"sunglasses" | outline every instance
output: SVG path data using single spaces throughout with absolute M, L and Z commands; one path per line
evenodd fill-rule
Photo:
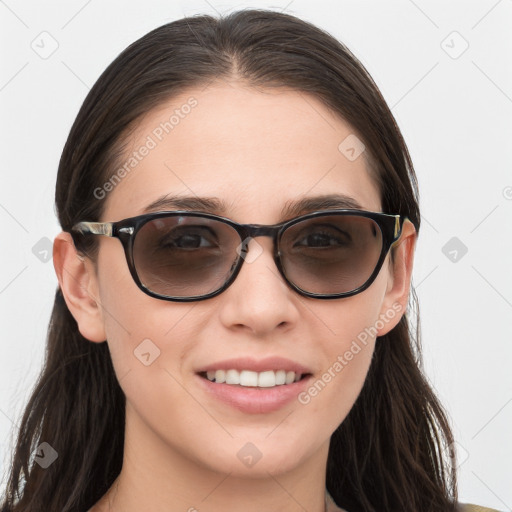
M 118 238 L 122 243 L 130 273 L 138 287 L 149 296 L 165 300 L 182 302 L 204 300 L 222 293 L 233 283 L 245 261 L 252 262 L 247 245 L 252 238 L 267 236 L 273 239 L 273 255 L 276 266 L 287 284 L 302 296 L 321 299 L 332 299 L 352 296 L 365 290 L 372 284 L 379 272 L 390 248 L 400 237 L 404 220 L 402 216 L 351 209 L 316 211 L 275 225 L 239 224 L 227 218 L 207 213 L 188 211 L 166 211 L 146 214 L 114 222 L 79 222 L 72 227 L 72 234 L 76 244 L 77 235 L 101 235 Z

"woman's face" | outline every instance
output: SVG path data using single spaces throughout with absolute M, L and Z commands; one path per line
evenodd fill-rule
M 134 450 L 157 463 L 181 461 L 181 467 L 209 470 L 243 476 L 263 476 L 292 470 L 308 460 L 325 461 L 330 436 L 350 411 L 363 385 L 371 361 L 376 335 L 384 334 L 397 323 L 405 307 L 394 286 L 393 271 L 388 256 L 375 282 L 366 291 L 346 299 L 324 300 L 302 297 L 286 285 L 273 262 L 271 237 L 252 239 L 247 260 L 233 284 L 218 296 L 198 302 L 182 303 L 154 299 L 141 291 L 131 278 L 120 240 L 100 236 L 97 268 L 90 266 L 89 291 L 99 304 L 98 317 L 78 320 L 82 334 L 93 341 L 107 340 L 117 377 L 126 396 L 127 440 Z M 259 91 L 237 83 L 217 83 L 205 89 L 191 89 L 147 114 L 129 139 L 122 164 L 129 170 L 116 186 L 108 186 L 103 221 L 116 221 L 144 213 L 147 206 L 163 196 L 214 197 L 225 205 L 225 211 L 213 211 L 240 223 L 274 224 L 283 221 L 282 208 L 296 200 L 337 193 L 350 197 L 366 210 L 382 211 L 378 188 L 368 173 L 365 155 L 350 126 L 335 116 L 313 97 L 286 89 Z M 197 373 L 205 369 L 247 369 L 267 358 L 283 358 L 276 366 L 301 367 L 311 376 L 295 384 L 293 396 L 279 402 L 272 394 L 283 397 L 285 385 L 262 389 L 242 388 L 215 393 L 215 386 Z M 162 204 L 151 211 L 178 209 Z M 223 363 L 232 359 L 247 359 L 243 362 Z

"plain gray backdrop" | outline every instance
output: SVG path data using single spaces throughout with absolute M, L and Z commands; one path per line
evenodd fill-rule
M 51 258 L 51 242 L 60 230 L 54 212 L 54 188 L 59 157 L 73 121 L 86 94 L 103 70 L 126 46 L 155 27 L 187 15 L 225 13 L 244 7 L 270 8 L 294 14 L 325 29 L 346 44 L 369 70 L 392 110 L 410 150 L 419 180 L 422 223 L 416 254 L 413 282 L 419 297 L 426 373 L 451 417 L 460 463 L 460 500 L 511 511 L 512 503 L 512 371 L 512 164 L 512 70 L 512 0 L 452 1 L 401 0 L 387 1 L 303 1 L 247 2 L 131 0 L 127 2 L 80 0 L 43 2 L 0 0 L 0 28 L 2 63 L 0 67 L 1 169 L 0 204 L 1 247 L 0 308 L 2 319 L 2 356 L 0 360 L 0 459 L 4 473 L 15 429 L 43 361 L 47 326 L 57 283 Z

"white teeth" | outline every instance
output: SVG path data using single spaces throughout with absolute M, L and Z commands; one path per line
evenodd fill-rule
M 267 371 L 263 372 L 260 372 L 258 378 L 258 386 L 261 387 L 273 387 L 276 385 L 276 381 L 275 372 L 273 371 Z
M 282 385 L 286 383 L 286 371 L 282 370 L 279 370 L 275 372 L 275 381 L 276 385 Z
M 240 372 L 240 376 L 239 383 L 243 386 L 257 386 L 258 384 L 258 374 L 257 372 L 244 370 L 244 371 Z M 237 370 L 233 370 L 231 371 L 235 371 Z
M 295 373 L 291 371 L 287 371 L 289 372 L 286 372 L 285 381 L 286 384 L 290 384 L 293 382 L 294 382 L 295 377 Z
M 224 370 L 219 370 L 215 371 L 215 382 L 220 383 L 224 383 L 226 380 L 226 375 Z M 208 379 L 211 380 L 209 375 L 207 374 Z
M 205 372 L 208 380 L 218 383 L 224 383 L 234 385 L 239 385 L 249 387 L 274 387 L 280 385 L 290 384 L 298 381 L 302 378 L 302 374 L 291 371 L 279 370 L 275 371 L 271 370 L 260 372 L 245 370 L 240 371 L 233 369 L 227 370 L 213 370 Z
M 235 384 L 240 384 L 240 373 L 236 370 L 232 369 L 226 371 L 226 381 L 225 379 L 226 384 L 232 384 L 237 385 Z

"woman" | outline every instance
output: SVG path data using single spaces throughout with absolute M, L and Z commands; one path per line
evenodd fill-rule
M 320 29 L 289 15 L 253 10 L 237 12 L 221 19 L 204 16 L 183 19 L 158 28 L 131 45 L 103 73 L 83 103 L 61 157 L 56 188 L 56 204 L 62 231 L 54 240 L 54 263 L 59 282 L 49 330 L 47 360 L 22 422 L 2 511 L 88 511 L 182 510 L 433 511 L 466 510 L 457 501 L 453 439 L 447 417 L 419 368 L 419 342 L 411 337 L 407 312 L 415 244 L 420 225 L 415 175 L 405 143 L 384 100 L 367 72 L 345 47 Z

